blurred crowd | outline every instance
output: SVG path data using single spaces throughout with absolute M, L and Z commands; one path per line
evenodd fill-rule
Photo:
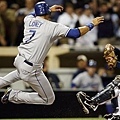
M 115 75 L 115 71 L 113 68 L 112 70 L 108 68 L 107 64 L 106 64 L 102 67 L 98 67 L 98 61 L 97 61 L 93 59 L 88 59 L 87 56 L 81 54 L 77 56 L 76 61 L 76 70 L 71 74 L 70 81 L 71 86 L 69 87 L 73 90 L 82 89 L 80 90 L 91 91 L 100 91 L 105 87 L 115 78 L 116 74 Z M 64 78 L 59 78 L 59 75 L 55 73 L 49 71 L 49 59 L 47 56 L 44 61 L 44 63 L 43 70 L 46 76 L 54 89 L 64 89 L 64 83 L 62 79 L 66 79 Z M 69 85 L 69 82 L 68 83 Z
M 108 43 L 114 44 L 116 45 L 120 43 L 120 26 L 119 28 L 120 20 L 120 0 L 56 0 L 58 1 L 52 0 L 44 0 L 51 6 L 57 4 L 64 6 L 64 10 L 62 13 L 56 12 L 58 13 L 52 13 L 51 15 L 51 19 L 52 21 L 61 23 L 72 28 L 73 28 L 85 25 L 91 22 L 92 19 L 97 16 L 104 16 L 105 20 L 105 22 L 96 27 L 85 35 L 75 40 L 73 39 L 64 38 L 61 40 L 57 40 L 54 45 L 62 45 L 64 44 L 76 46 L 87 46 L 92 47 L 98 45 L 104 45 Z M 24 26 L 24 17 L 34 11 L 34 6 L 36 2 L 41 1 L 39 0 L 8 0 L 10 1 L 4 0 L 0 0 L 0 45 L 3 46 L 17 46 L 22 42 Z

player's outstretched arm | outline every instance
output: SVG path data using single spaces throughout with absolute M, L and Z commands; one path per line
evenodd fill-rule
M 85 34 L 96 26 L 103 22 L 104 22 L 104 17 L 102 15 L 101 17 L 97 17 L 92 20 L 92 22 L 85 26 L 81 27 L 79 27 L 80 32 L 81 36 Z
M 60 5 L 52 5 L 54 6 L 50 7 L 50 11 L 53 12 L 61 12 L 63 9 L 64 8 Z
M 104 22 L 104 17 L 103 16 L 101 17 L 97 17 L 92 20 L 92 22 L 87 25 L 86 25 L 82 27 L 70 29 L 67 35 L 66 36 L 66 37 L 73 38 L 75 39 L 80 37 L 81 36 L 85 34 L 96 26 L 103 22 Z

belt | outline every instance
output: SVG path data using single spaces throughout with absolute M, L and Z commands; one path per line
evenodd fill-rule
M 30 62 L 26 60 L 24 60 L 25 63 L 31 66 L 33 66 L 33 63 Z
M 30 62 L 26 60 L 24 60 L 25 63 L 31 66 L 33 66 L 33 63 Z M 21 56 L 20 52 L 19 55 L 20 56 Z

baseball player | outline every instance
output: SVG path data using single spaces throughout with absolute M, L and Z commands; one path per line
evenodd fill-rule
M 97 17 L 92 20 L 92 22 L 85 26 L 73 29 L 72 29 L 61 24 L 49 21 L 50 13 L 53 12 L 58 11 L 62 11 L 64 7 L 57 5 L 55 5 L 51 7 L 49 7 L 47 3 L 43 2 L 39 2 L 35 4 L 35 13 L 28 15 L 24 18 L 24 35 L 23 42 L 18 46 L 18 50 L 19 52 L 15 59 L 14 64 L 16 68 L 16 70 L 3 77 L 0 78 L 0 88 L 1 88 L 12 83 L 17 81 L 21 79 L 28 83 L 36 92 L 24 92 L 20 90 L 14 90 L 10 88 L 6 91 L 4 95 L 1 99 L 2 103 L 6 103 L 9 101 L 18 104 L 22 103 L 31 104 L 40 104 L 49 105 L 53 103 L 55 99 L 55 96 L 51 86 L 44 74 L 42 70 L 42 64 L 48 52 L 54 41 L 60 37 L 64 37 L 77 38 L 83 35 L 89 31 L 95 26 L 96 26 L 104 21 L 104 17 Z
M 109 120 L 120 120 L 120 75 L 117 75 L 113 81 L 106 86 L 103 90 L 99 92 L 94 96 L 91 98 L 85 93 L 81 91 L 77 93 L 77 97 L 79 102 L 83 107 L 84 112 L 87 114 L 89 114 L 89 110 L 91 109 L 95 112 L 98 107 L 98 106 L 104 104 L 108 101 L 116 97 L 119 99 L 117 99 L 118 103 L 118 108 L 115 110 L 118 110 L 114 113 L 105 115 L 104 117 Z M 109 68 L 112 69 L 116 67 L 120 68 L 120 51 L 119 49 L 115 47 L 110 44 L 107 44 L 105 47 L 104 52 L 104 56 Z

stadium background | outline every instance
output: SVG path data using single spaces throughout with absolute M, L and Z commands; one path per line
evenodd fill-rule
M 49 64 L 49 71 L 55 73 L 60 79 L 60 80 L 64 86 L 61 87 L 63 88 L 54 88 L 56 99 L 55 103 L 51 106 L 46 106 L 27 105 L 21 104 L 23 105 L 17 105 L 10 103 L 9 102 L 6 106 L 1 103 L 0 104 L 0 119 L 9 118 L 7 119 L 18 118 L 37 118 L 41 119 L 46 118 L 62 118 L 67 120 L 67 118 L 72 118 L 69 120 L 75 120 L 79 119 L 80 120 L 85 116 L 85 120 L 89 118 L 90 117 L 100 117 L 100 120 L 102 120 L 102 118 L 101 118 L 104 114 L 109 113 L 113 111 L 111 104 L 101 106 L 96 112 L 92 112 L 88 115 L 84 114 L 81 107 L 77 101 L 76 97 L 76 93 L 80 90 L 79 89 L 73 90 L 71 87 L 71 78 L 73 74 L 76 70 L 77 69 L 76 64 L 76 59 L 78 55 L 86 55 L 88 59 L 92 59 L 96 60 L 98 64 L 97 69 L 106 67 L 105 66 L 105 61 L 103 57 L 103 53 L 104 45 L 99 45 L 98 41 L 95 42 L 93 47 L 89 46 L 89 44 L 86 46 L 81 46 L 80 44 L 76 44 L 74 40 L 68 40 L 64 43 L 62 39 L 62 43 L 59 39 L 58 42 L 54 44 L 48 54 L 49 58 L 48 62 Z M 0 51 L 0 76 L 6 75 L 9 72 L 15 69 L 13 65 L 13 63 L 14 59 L 17 54 L 17 47 L 16 47 L 22 40 L 23 35 L 22 33 L 23 27 L 22 29 L 23 24 L 20 22 L 19 26 L 15 27 L 15 26 L 19 16 L 20 20 L 22 17 L 24 18 L 24 14 L 20 12 L 17 11 L 23 7 L 25 7 L 25 0 L 8 0 L 7 2 L 8 6 L 7 10 L 15 10 L 14 13 L 16 17 L 13 21 L 13 26 L 11 26 L 12 24 L 6 25 L 4 19 L 3 15 L 0 11 L 0 46 L 1 44 Z M 55 3 L 56 4 L 60 4 L 66 7 L 67 3 L 74 6 L 74 13 L 79 7 L 79 15 L 84 14 L 83 12 L 85 8 L 84 8 L 86 4 L 90 6 L 92 1 L 93 8 L 92 11 L 94 16 L 95 16 L 99 13 L 95 12 L 99 10 L 99 6 L 101 2 L 107 2 L 109 9 L 108 13 L 112 16 L 113 13 L 118 16 L 118 19 L 117 19 L 115 28 L 117 28 L 117 34 L 112 35 L 115 39 L 115 41 L 111 43 L 119 47 L 120 40 L 119 37 L 120 37 L 119 32 L 119 22 L 120 24 L 119 17 L 120 17 L 119 12 L 120 1 L 112 0 L 57 0 L 59 1 L 51 0 L 45 0 L 51 5 Z M 26 91 L 32 91 L 31 88 L 21 81 L 19 82 L 11 85 L 12 88 L 25 90 Z M 52 14 L 52 21 L 57 21 L 58 18 L 62 13 L 58 14 Z M 87 91 L 87 93 L 91 96 L 95 95 L 97 93 L 93 91 Z M 4 91 L 5 91 L 6 87 L 0 90 L 0 97 L 2 96 Z M 104 83 L 102 84 L 107 84 L 111 81 L 107 80 L 102 82 Z M 115 74 L 119 74 L 119 70 L 115 68 Z M 5 13 L 5 16 L 9 15 L 9 11 L 8 13 Z M 31 0 L 36 2 L 39 0 Z M 10 28 L 12 29 L 8 29 L 8 25 Z M 0 4 L 1 2 L 3 0 L 0 0 Z M 64 9 L 63 13 L 65 12 L 65 9 Z M 108 40 L 110 39 L 109 35 Z M 82 14 L 81 12 L 82 9 Z M 17 28 L 22 28 L 20 29 Z

